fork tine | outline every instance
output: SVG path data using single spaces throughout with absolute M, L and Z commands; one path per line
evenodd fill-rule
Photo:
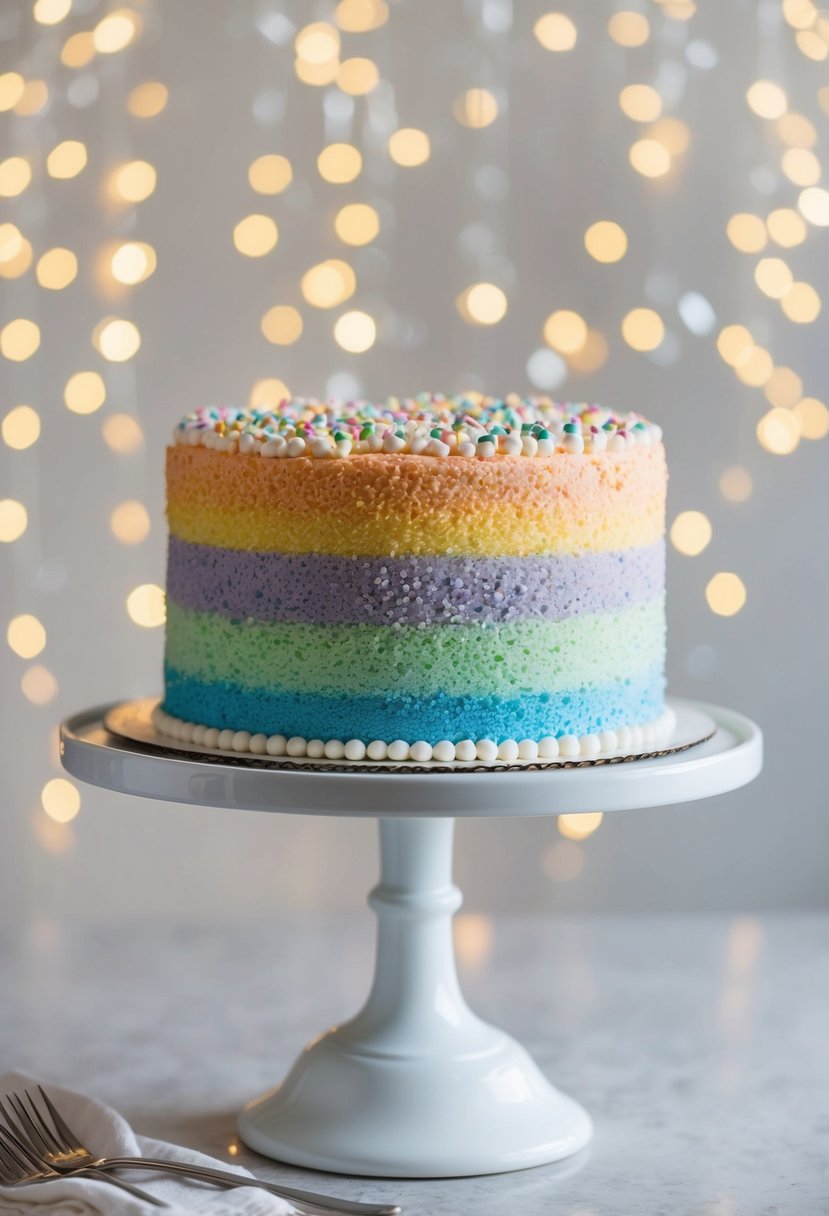
M 27 1151 L 24 1145 L 5 1129 L 0 1129 L 0 1142 L 5 1150 L 6 1156 L 12 1160 L 17 1168 L 31 1174 L 32 1169 L 41 1170 L 43 1165 Z
M 11 1106 L 18 1118 L 18 1126 L 22 1126 L 24 1135 L 34 1149 L 40 1152 L 50 1152 L 49 1147 L 44 1140 L 17 1094 L 12 1092 L 8 1097 Z
M 47 1123 L 37 1105 L 28 1091 L 24 1090 L 23 1095 L 29 1106 L 30 1112 L 33 1118 L 37 1124 L 49 1146 L 50 1150 L 60 1152 L 62 1147 L 54 1133 Z
M 0 1123 L 0 1131 L 6 1144 L 7 1151 L 11 1151 L 10 1141 L 16 1147 L 18 1156 L 22 1153 L 27 1160 L 35 1160 L 33 1147 L 19 1126 L 15 1118 L 11 1115 L 0 1098 L 0 1110 L 6 1122 L 5 1128 Z
M 38 1089 L 48 1110 L 58 1134 L 62 1138 L 61 1149 L 68 1151 L 79 1147 L 79 1142 L 74 1134 L 69 1128 L 42 1086 L 38 1084 Z
M 0 1132 L 0 1176 L 2 1176 L 10 1181 L 21 1176 L 21 1168 L 6 1146 L 6 1142 Z

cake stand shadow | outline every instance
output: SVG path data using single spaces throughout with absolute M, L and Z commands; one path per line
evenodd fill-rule
M 753 780 L 762 766 L 762 739 L 759 727 L 735 711 L 673 699 L 673 707 L 707 714 L 717 726 L 713 736 L 692 749 L 656 759 L 557 770 L 423 773 L 283 771 L 253 757 L 212 759 L 130 741 L 109 733 L 102 723 L 109 705 L 75 715 L 61 725 L 61 753 L 64 766 L 76 778 L 113 790 L 181 803 L 274 812 L 377 817 L 380 825 L 380 881 L 368 897 L 378 921 L 375 975 L 366 1003 L 353 1019 L 314 1038 L 279 1086 L 252 1101 L 239 1116 L 239 1133 L 248 1146 L 269 1157 L 318 1170 L 391 1177 L 445 1177 L 502 1172 L 559 1160 L 583 1148 L 593 1135 L 590 1117 L 577 1102 L 552 1086 L 518 1042 L 476 1016 L 465 1003 L 457 978 L 450 922 L 462 899 L 451 878 L 454 817 L 517 817 L 666 806 L 729 792 Z

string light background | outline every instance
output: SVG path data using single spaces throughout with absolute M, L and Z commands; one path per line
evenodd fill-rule
M 641 410 L 663 424 L 671 462 L 669 623 L 672 690 L 736 705 L 760 719 L 769 737 L 769 764 L 761 784 L 690 813 L 560 817 L 558 822 L 464 824 L 458 869 L 472 907 L 711 907 L 816 904 L 826 899 L 820 858 L 829 838 L 820 747 L 827 661 L 827 361 L 824 337 L 829 205 L 824 163 L 829 145 L 829 14 L 808 0 L 701 5 L 685 0 L 544 4 L 473 0 L 443 6 L 378 0 L 102 3 L 98 0 L 9 0 L 0 13 L 0 451 L 0 575 L 3 587 L 4 787 L 0 902 L 11 910 L 115 916 L 136 912 L 244 914 L 284 906 L 347 905 L 373 868 L 367 825 L 232 815 L 147 804 L 77 786 L 60 772 L 54 723 L 84 705 L 159 689 L 163 617 L 163 449 L 177 416 L 199 404 L 277 404 L 285 394 L 385 397 L 419 391 L 535 391 Z M 468 951 L 480 950 L 485 923 L 468 920 Z

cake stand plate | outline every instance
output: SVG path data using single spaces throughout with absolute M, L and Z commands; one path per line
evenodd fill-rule
M 586 1146 L 593 1132 L 590 1118 L 579 1104 L 553 1087 L 518 1042 L 477 1017 L 466 1005 L 457 980 L 450 922 L 462 899 L 451 879 L 453 819 L 457 816 L 513 816 L 624 810 L 690 801 L 732 790 L 754 779 L 762 765 L 762 737 L 757 725 L 734 711 L 673 699 L 679 722 L 685 710 L 714 720 L 714 736 L 687 751 L 631 762 L 529 771 L 349 772 L 291 771 L 252 757 L 202 756 L 124 739 L 105 729 L 106 706 L 73 716 L 61 726 L 61 755 L 67 771 L 82 780 L 114 790 L 189 804 L 298 813 L 379 817 L 381 853 L 380 882 L 369 897 L 378 922 L 375 976 L 366 1003 L 356 1017 L 312 1040 L 279 1086 L 251 1102 L 239 1117 L 239 1132 L 248 1146 L 270 1157 L 315 1169 L 389 1177 L 444 1177 L 509 1171 L 558 1160 Z

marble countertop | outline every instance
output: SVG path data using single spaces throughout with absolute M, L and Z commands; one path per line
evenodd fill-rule
M 300 916 L 263 925 L 135 923 L 99 926 L 38 921 L 0 932 L 0 1072 L 13 1067 L 92 1093 L 121 1109 L 140 1132 L 191 1145 L 217 1156 L 245 1162 L 259 1175 L 355 1197 L 399 1200 L 408 1216 L 501 1216 L 506 1212 L 530 1216 L 825 1216 L 829 1209 L 829 916 L 666 918 L 498 918 L 462 914 L 455 923 L 463 986 L 473 1008 L 523 1040 L 550 1078 L 588 1107 L 597 1127 L 591 1148 L 562 1163 L 513 1174 L 447 1181 L 351 1180 L 279 1166 L 249 1152 L 235 1138 L 234 1115 L 246 1100 L 276 1082 L 308 1037 L 357 1009 L 367 989 L 372 959 L 372 926 L 369 914 L 334 918 Z

